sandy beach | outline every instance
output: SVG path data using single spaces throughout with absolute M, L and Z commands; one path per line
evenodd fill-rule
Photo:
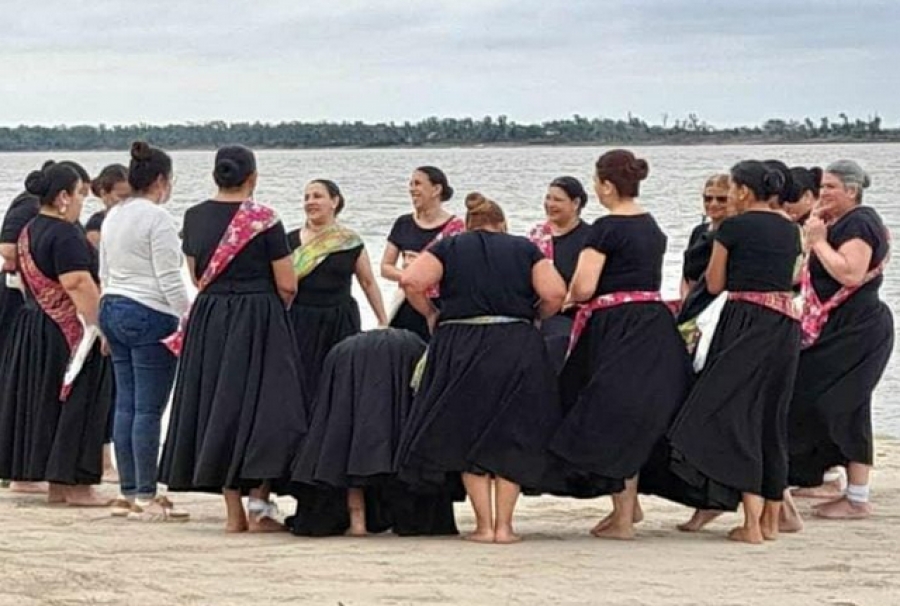
M 174 495 L 195 517 L 188 524 L 147 524 L 110 518 L 105 511 L 45 506 L 40 497 L 0 491 L 0 605 L 136 604 L 175 605 L 188 604 L 249 605 L 278 603 L 338 605 L 399 604 L 599 604 L 629 606 L 748 605 L 752 604 L 858 606 L 900 604 L 900 442 L 879 439 L 873 501 L 877 515 L 863 522 L 838 522 L 810 519 L 808 501 L 799 502 L 808 522 L 805 531 L 759 547 L 726 542 L 725 531 L 737 523 L 738 514 L 727 514 L 697 535 L 683 535 L 673 528 L 689 511 L 657 499 L 646 499 L 647 520 L 639 527 L 638 539 L 628 544 L 590 538 L 586 531 L 609 507 L 607 498 L 582 502 L 552 498 L 524 499 L 519 507 L 519 530 L 528 540 L 515 546 L 473 545 L 455 538 L 409 539 L 394 537 L 303 539 L 288 535 L 227 535 L 222 531 L 223 511 L 218 498 L 200 495 Z M 461 529 L 470 529 L 473 520 L 465 503 L 457 507 Z M 282 510 L 291 513 L 293 500 L 281 499 Z M 113 497 L 114 487 L 103 487 Z

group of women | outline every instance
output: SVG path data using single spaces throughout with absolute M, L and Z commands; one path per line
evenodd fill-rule
M 706 220 L 693 231 L 685 257 L 681 301 L 664 301 L 660 293 L 667 236 L 638 199 L 649 165 L 626 150 L 607 151 L 595 163 L 593 189 L 607 213 L 591 225 L 580 219 L 589 194 L 573 176 L 554 179 L 545 196 L 546 219 L 524 236 L 509 235 L 503 208 L 478 192 L 465 196 L 466 217 L 455 217 L 442 206 L 454 193 L 444 172 L 428 165 L 414 170 L 409 185 L 414 211 L 395 220 L 381 263 L 381 277 L 399 284 L 398 294 L 386 309 L 361 237 L 337 221 L 346 201 L 334 182 L 319 178 L 305 186 L 305 225 L 288 232 L 274 210 L 253 200 L 258 178 L 254 153 L 241 145 L 219 148 L 212 171 L 218 194 L 186 211 L 180 231 L 163 206 L 172 193 L 173 163 L 165 152 L 140 142 L 133 145 L 129 167 L 106 168 L 101 192 L 109 208 L 87 231 L 78 222 L 89 180 L 83 168 L 68 162 L 49 163 L 26 178 L 26 193 L 13 203 L 3 224 L 2 356 L 0 366 L 0 477 L 20 482 L 49 482 L 49 499 L 77 505 L 106 504 L 89 488 L 99 481 L 108 411 L 115 398 L 113 432 L 122 489 L 111 514 L 141 520 L 185 521 L 190 515 L 157 491 L 157 479 L 170 490 L 223 494 L 229 532 L 290 530 L 299 535 L 360 534 L 390 530 L 403 535 L 457 534 L 452 502 L 469 497 L 477 526 L 466 538 L 476 542 L 515 543 L 514 510 L 521 493 L 588 498 L 611 494 L 614 510 L 590 531 L 599 538 L 630 539 L 643 516 L 638 494 L 655 494 L 697 509 L 681 530 L 698 530 L 721 512 L 743 506 L 744 523 L 728 536 L 754 544 L 803 527 L 788 486 L 817 487 L 830 467 L 847 467 L 849 487 L 815 511 L 827 519 L 868 517 L 868 474 L 872 464 L 871 397 L 893 348 L 892 315 L 878 294 L 889 249 L 887 230 L 876 212 L 861 203 L 870 178 L 855 162 L 841 160 L 823 170 L 748 160 L 709 180 L 702 194 Z M 355 275 L 381 328 L 363 333 L 350 285 Z M 297 512 L 281 524 L 270 494 L 297 496 Z M 171 393 L 173 410 L 159 463 L 160 422 Z M 184 259 L 199 294 L 191 304 L 179 273 Z M 99 252 L 87 239 L 99 231 Z

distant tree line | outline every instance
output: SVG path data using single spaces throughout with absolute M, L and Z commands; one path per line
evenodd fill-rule
M 219 121 L 158 126 L 142 124 L 125 126 L 23 126 L 0 128 L 0 151 L 105 150 L 125 150 L 135 139 L 143 139 L 167 149 L 206 149 L 237 142 L 253 147 L 283 149 L 343 147 L 371 148 L 388 147 L 507 145 L 713 144 L 851 142 L 900 142 L 900 129 L 885 129 L 879 116 L 852 120 L 844 112 L 835 118 L 793 120 L 771 119 L 755 127 L 715 128 L 692 113 L 687 118 L 672 119 L 664 113 L 660 124 L 651 124 L 631 114 L 626 119 L 588 118 L 577 114 L 567 119 L 547 121 L 539 124 L 518 124 L 505 116 L 461 119 L 431 117 L 415 123 L 320 122 L 316 123 L 288 122 L 273 124 L 256 122 L 227 123 Z

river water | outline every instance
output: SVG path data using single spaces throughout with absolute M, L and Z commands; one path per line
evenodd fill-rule
M 504 206 L 513 233 L 523 233 L 543 216 L 542 201 L 547 182 L 564 173 L 579 177 L 590 190 L 593 163 L 603 150 L 589 147 L 541 148 L 262 151 L 257 154 L 260 176 L 257 199 L 278 209 L 288 229 L 302 224 L 302 195 L 305 182 L 316 177 L 333 179 L 340 185 L 348 202 L 341 221 L 361 234 L 377 267 L 387 235 L 396 216 L 411 210 L 406 186 L 411 172 L 417 165 L 434 164 L 445 170 L 457 194 L 446 206 L 452 212 L 462 212 L 465 193 L 476 189 Z M 866 193 L 866 203 L 875 207 L 893 229 L 900 221 L 900 159 L 900 145 L 866 145 L 642 147 L 635 151 L 650 162 L 650 176 L 642 186 L 642 202 L 655 216 L 670 238 L 664 269 L 664 293 L 677 296 L 681 258 L 690 231 L 702 215 L 701 190 L 707 175 L 725 171 L 740 159 L 781 159 L 789 165 L 824 165 L 841 158 L 855 159 L 871 174 L 873 185 Z M 21 189 L 25 175 L 49 158 L 78 160 L 94 175 L 107 163 L 127 161 L 127 154 L 105 152 L 0 154 L 0 212 Z M 179 218 L 186 208 L 211 196 L 215 190 L 211 176 L 214 151 L 173 152 L 176 177 L 174 196 L 168 208 Z M 875 432 L 900 436 L 900 358 L 894 355 L 875 397 Z M 889 268 L 881 294 L 896 312 L 900 307 L 900 273 Z M 374 326 L 374 317 L 357 289 L 365 327 Z M 590 200 L 584 217 L 591 221 L 603 212 L 596 199 Z M 88 202 L 83 219 L 100 206 L 97 200 Z M 382 283 L 388 302 L 393 286 Z

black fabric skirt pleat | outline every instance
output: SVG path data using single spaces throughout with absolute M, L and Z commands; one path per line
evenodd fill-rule
M 352 297 L 341 303 L 331 306 L 317 306 L 295 303 L 291 308 L 290 313 L 300 357 L 303 362 L 302 371 L 305 391 L 312 397 L 316 393 L 326 357 L 333 347 L 344 339 L 361 332 L 361 320 L 358 305 Z

